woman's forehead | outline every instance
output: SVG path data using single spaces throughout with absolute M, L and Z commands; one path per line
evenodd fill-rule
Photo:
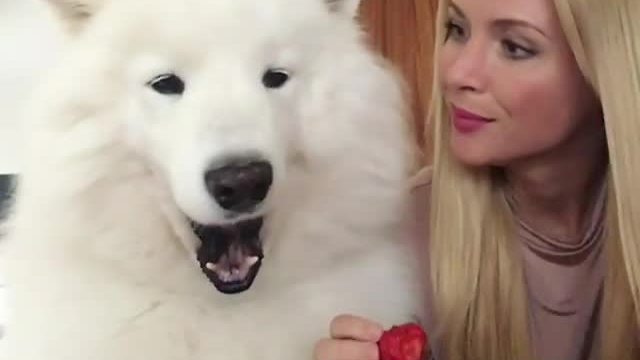
M 553 0 L 484 0 L 480 1 L 476 0 L 449 0 L 449 12 L 455 14 L 460 12 L 467 18 L 473 21 L 479 21 L 488 23 L 506 20 L 515 20 L 518 22 L 524 22 L 542 30 L 546 33 L 555 34 L 561 30 Z

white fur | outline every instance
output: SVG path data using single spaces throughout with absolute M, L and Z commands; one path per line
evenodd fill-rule
M 357 1 L 330 4 L 320 0 L 95 0 L 86 2 L 90 14 L 82 13 L 82 30 L 76 32 L 60 66 L 47 79 L 32 108 L 28 148 L 8 237 L 7 280 L 10 286 L 12 319 L 7 330 L 3 360 L 201 360 L 310 359 L 314 342 L 327 334 L 329 320 L 342 311 L 372 317 L 387 326 L 419 317 L 419 298 L 411 259 L 402 242 L 411 159 L 403 93 L 393 72 L 363 45 L 362 36 L 353 19 Z M 184 214 L 203 222 L 226 222 L 203 188 L 202 178 L 205 167 L 229 154 L 257 152 L 274 163 L 275 183 L 262 211 L 267 217 L 264 232 L 265 261 L 251 289 L 237 295 L 221 295 L 207 280 L 194 260 L 198 241 L 188 227 Z M 186 90 L 182 97 L 155 94 L 146 84 L 152 77 L 171 70 L 185 78 Z M 262 73 L 268 66 L 286 68 L 293 76 L 282 89 L 266 90 L 261 83 Z M 53 1 L 69 20 L 75 16 L 67 1 Z

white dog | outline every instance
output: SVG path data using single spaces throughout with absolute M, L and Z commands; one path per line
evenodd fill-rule
M 5 338 L 4 360 L 257 360 L 310 359 L 314 342 L 326 335 L 329 320 L 338 313 L 349 312 L 371 317 L 388 326 L 419 317 L 420 298 L 411 258 L 402 240 L 412 157 L 402 86 L 396 75 L 368 48 L 355 19 L 358 0 L 49 0 L 72 36 L 62 62 L 45 81 L 31 108 L 29 142 L 7 240 L 7 272 L 12 318 Z

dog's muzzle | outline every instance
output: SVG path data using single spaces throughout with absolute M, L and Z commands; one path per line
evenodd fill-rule
M 271 164 L 260 157 L 235 156 L 215 163 L 205 171 L 203 179 L 209 196 L 224 212 L 225 219 L 230 222 L 215 225 L 203 224 L 191 220 L 191 226 L 195 234 L 200 239 L 201 244 L 197 251 L 197 256 L 201 269 L 218 290 L 226 294 L 239 293 L 250 288 L 258 273 L 263 259 L 261 232 L 263 221 L 260 213 L 273 181 L 273 169 Z

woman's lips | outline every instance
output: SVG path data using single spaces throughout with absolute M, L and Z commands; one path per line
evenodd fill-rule
M 459 107 L 453 106 L 452 109 L 453 114 L 452 119 L 453 125 L 456 130 L 461 133 L 470 133 L 478 131 L 486 125 L 494 121 L 494 119 L 484 117 L 480 115 Z

